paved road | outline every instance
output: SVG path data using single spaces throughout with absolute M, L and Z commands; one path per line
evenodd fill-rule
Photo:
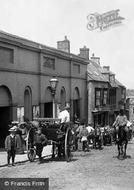
M 132 156 L 124 160 L 118 160 L 116 156 L 117 156 L 117 148 L 115 145 L 111 146 L 105 146 L 103 150 L 92 150 L 89 152 L 84 153 L 82 151 L 74 153 L 72 162 L 68 163 L 62 160 L 61 161 L 57 160 L 45 159 L 43 164 L 38 164 L 37 161 L 33 163 L 25 162 L 27 163 L 18 164 L 14 167 L 6 167 L 0 168 L 0 177 L 49 177 L 50 190 L 76 190 L 74 189 L 81 190 L 91 190 L 89 189 L 96 190 L 134 190 L 134 140 L 128 144 L 127 155 Z

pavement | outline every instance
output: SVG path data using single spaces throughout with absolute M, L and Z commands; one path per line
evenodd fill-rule
M 27 156 L 27 152 L 23 153 L 25 154 L 16 154 L 15 161 L 15 163 L 20 163 L 29 161 Z M 0 167 L 8 166 L 7 165 L 7 152 L 5 151 L 0 151 Z M 47 146 L 43 148 L 42 156 L 45 157 L 52 155 L 52 146 L 50 145 Z M 38 158 L 36 155 L 36 160 Z

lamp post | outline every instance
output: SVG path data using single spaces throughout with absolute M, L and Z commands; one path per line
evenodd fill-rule
M 50 82 L 52 96 L 53 98 L 53 118 L 55 118 L 55 98 L 56 90 L 58 83 L 58 79 L 54 78 L 52 78 L 52 80 L 51 78 L 49 82 Z

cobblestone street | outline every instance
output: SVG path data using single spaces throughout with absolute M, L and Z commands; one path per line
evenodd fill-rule
M 124 160 L 117 159 L 117 148 L 115 145 L 111 146 L 105 146 L 103 150 L 92 150 L 89 152 L 83 152 L 81 151 L 73 153 L 73 160 L 68 163 L 64 161 L 55 160 L 47 159 L 49 158 L 44 159 L 44 164 L 38 164 L 37 160 L 33 163 L 28 162 L 24 163 L 19 163 L 14 167 L 4 167 L 0 168 L 0 177 L 49 177 L 50 190 L 68 190 L 66 189 L 73 190 L 91 190 L 89 189 L 98 190 L 125 190 L 134 189 L 134 140 L 129 142 L 127 152 L 128 158 Z

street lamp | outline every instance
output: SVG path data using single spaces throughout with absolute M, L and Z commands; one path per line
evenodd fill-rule
M 53 118 L 55 118 L 55 98 L 56 90 L 58 83 L 58 79 L 54 78 L 52 78 L 52 80 L 51 78 L 49 82 L 50 82 L 52 96 L 53 98 Z

